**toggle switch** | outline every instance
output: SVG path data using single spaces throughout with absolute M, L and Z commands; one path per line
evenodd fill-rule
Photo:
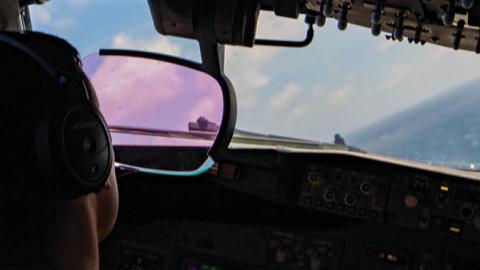
M 351 7 L 349 3 L 344 3 L 342 7 L 340 15 L 338 19 L 338 29 L 341 31 L 347 30 L 346 29 L 348 25 L 348 14 L 349 10 Z
M 443 23 L 445 26 L 449 26 L 453 23 L 455 15 L 455 1 L 453 0 L 449 0 L 447 6 L 443 15 L 442 14 L 442 19 Z

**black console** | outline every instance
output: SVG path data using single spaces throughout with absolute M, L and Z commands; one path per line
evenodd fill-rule
M 479 211 L 480 189 L 476 173 L 451 170 L 389 160 L 366 158 L 361 154 L 335 153 L 294 153 L 279 151 L 236 150 L 232 152 L 231 158 L 219 163 L 207 174 L 193 178 L 162 177 L 136 174 L 123 175 L 120 171 L 121 213 L 115 231 L 102 246 L 103 269 L 156 269 L 209 270 L 265 269 L 286 270 L 375 270 L 379 269 L 406 270 L 461 270 L 480 269 L 480 215 Z
M 435 233 L 477 241 L 480 241 L 480 214 L 479 210 L 480 196 L 480 185 L 473 180 L 467 180 L 456 177 L 433 173 L 407 172 L 401 174 L 364 172 L 354 170 L 334 168 L 325 169 L 319 166 L 307 165 L 307 171 L 304 177 L 299 198 L 299 206 L 313 208 L 323 211 L 334 212 L 346 216 L 350 216 Z

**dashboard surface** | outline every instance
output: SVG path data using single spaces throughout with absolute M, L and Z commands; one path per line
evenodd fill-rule
M 118 171 L 121 201 L 119 221 L 113 233 L 102 246 L 102 265 L 104 269 L 303 269 L 422 269 L 479 269 L 478 250 L 480 239 L 480 187 L 475 173 L 450 171 L 446 172 L 435 171 L 434 167 L 406 166 L 383 160 L 366 159 L 360 156 L 338 153 L 309 153 L 268 150 L 230 150 L 228 158 L 219 163 L 206 174 L 193 178 L 158 177 Z

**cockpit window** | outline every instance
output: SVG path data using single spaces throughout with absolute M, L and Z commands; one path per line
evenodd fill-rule
M 406 39 L 401 43 L 386 39 L 384 34 L 379 37 L 371 37 L 370 29 L 349 25 L 346 33 L 337 30 L 337 21 L 329 20 L 324 28 L 317 28 L 314 43 L 305 49 L 281 49 L 262 47 L 253 49 L 233 48 L 228 56 L 227 71 L 239 91 L 239 129 L 252 130 L 266 134 L 280 134 L 291 137 L 298 137 L 325 143 L 321 148 L 330 147 L 337 149 L 343 145 L 349 150 L 361 151 L 462 169 L 474 169 L 480 166 L 480 123 L 479 119 L 480 113 L 476 105 L 480 100 L 480 72 L 473 68 L 480 63 L 480 59 L 474 53 L 459 51 L 432 45 L 410 44 Z M 263 14 L 259 30 L 259 36 L 301 38 L 306 31 L 302 20 L 292 22 Z M 318 147 L 305 144 L 309 148 Z
M 454 51 L 450 48 L 409 43 L 406 39 L 402 42 L 387 40 L 384 33 L 378 37 L 371 36 L 370 29 L 349 25 L 346 33 L 337 30 L 336 21 L 328 19 L 325 28 L 316 28 L 316 38 L 309 47 L 301 49 L 262 47 L 249 48 L 229 47 L 226 53 L 226 72 L 236 88 L 239 106 L 237 128 L 232 147 L 276 145 L 320 149 L 337 149 L 366 152 L 463 169 L 475 169 L 480 166 L 480 114 L 478 107 L 480 100 L 480 70 L 476 68 L 480 62 L 480 58 L 471 52 Z M 127 1 L 55 0 L 43 5 L 30 8 L 34 29 L 56 34 L 69 39 L 85 56 L 102 48 L 126 48 L 156 51 L 200 61 L 198 47 L 195 42 L 183 39 L 161 36 L 155 31 L 146 1 Z M 306 28 L 302 18 L 297 21 L 273 16 L 263 11 L 259 22 L 258 37 L 303 39 Z

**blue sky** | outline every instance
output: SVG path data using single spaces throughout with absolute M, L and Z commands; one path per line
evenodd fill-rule
M 344 32 L 337 31 L 335 20 L 328 20 L 325 28 L 316 28 L 316 37 L 312 45 L 304 49 L 282 49 L 258 47 L 254 48 L 227 47 L 226 72 L 236 88 L 239 106 L 237 127 L 246 130 L 328 141 L 333 141 L 333 133 L 340 133 L 348 139 L 348 135 L 390 115 L 408 108 L 459 86 L 480 78 L 480 57 L 470 52 L 455 52 L 451 49 L 428 45 L 423 46 L 387 41 L 384 36 L 372 37 L 369 29 L 351 26 Z M 128 48 L 162 52 L 199 61 L 199 52 L 195 42 L 183 39 L 162 36 L 155 32 L 146 0 L 52 0 L 45 5 L 32 7 L 31 12 L 34 29 L 58 35 L 67 39 L 85 56 L 102 48 Z M 258 29 L 259 37 L 282 37 L 297 39 L 303 38 L 305 30 L 303 19 L 293 20 L 275 17 L 268 13 L 262 13 Z

